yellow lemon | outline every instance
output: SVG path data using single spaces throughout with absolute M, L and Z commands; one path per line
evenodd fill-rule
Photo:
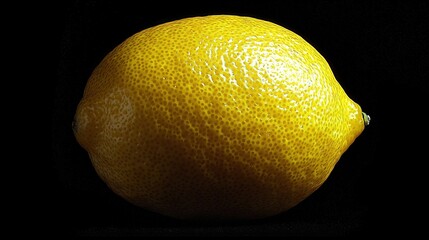
M 88 152 L 93 165 L 101 179 L 117 194 L 134 204 L 159 213 L 177 218 L 224 219 L 252 219 L 272 216 L 292 208 L 316 190 L 326 180 L 341 156 L 363 130 L 368 118 L 361 111 L 360 106 L 350 99 L 336 80 L 326 60 L 304 39 L 283 27 L 270 22 L 249 17 L 225 15 L 214 15 L 202 17 L 192 17 L 166 23 L 143 30 L 128 38 L 107 55 L 93 72 L 88 81 L 81 101 L 78 105 L 73 126 L 77 141 Z

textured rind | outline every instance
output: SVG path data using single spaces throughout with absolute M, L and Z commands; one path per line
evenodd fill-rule
M 274 215 L 293 207 L 317 189 L 327 178 L 342 154 L 362 131 L 364 126 L 360 107 L 349 98 L 336 80 L 327 62 L 315 49 L 298 35 L 276 24 L 248 17 L 219 15 L 181 19 L 146 29 L 130 37 L 108 54 L 91 75 L 76 113 L 76 138 L 87 151 L 97 172 L 113 191 L 135 204 L 166 215 L 181 218 L 258 218 Z

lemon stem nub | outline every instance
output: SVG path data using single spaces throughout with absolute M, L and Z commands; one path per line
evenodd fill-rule
M 368 115 L 364 112 L 362 112 L 363 117 L 364 121 L 364 125 L 367 126 L 370 124 L 370 120 L 371 120 L 370 116 Z

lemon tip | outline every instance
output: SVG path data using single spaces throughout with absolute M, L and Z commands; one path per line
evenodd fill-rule
M 369 115 L 364 112 L 362 112 L 364 123 L 365 126 L 368 126 L 370 124 L 371 118 Z

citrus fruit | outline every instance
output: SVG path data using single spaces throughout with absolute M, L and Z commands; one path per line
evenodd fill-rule
M 321 186 L 328 177 L 341 156 L 363 130 L 366 122 L 360 106 L 350 99 L 335 78 L 326 60 L 304 39 L 283 27 L 270 22 L 249 17 L 228 15 L 212 15 L 201 17 L 192 17 L 161 24 L 141 31 L 128 38 L 108 54 L 94 70 L 88 81 L 75 115 L 73 130 L 78 142 L 87 152 L 98 175 L 115 193 L 134 204 L 155 212 L 177 218 L 190 219 L 253 219 L 276 215 L 295 206 Z

